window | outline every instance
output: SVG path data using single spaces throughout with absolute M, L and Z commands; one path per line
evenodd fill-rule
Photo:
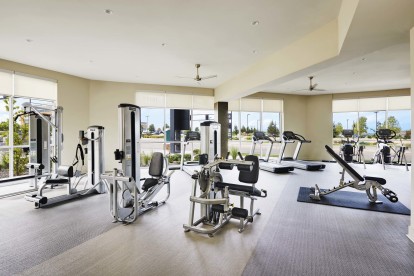
M 248 99 L 244 98 L 236 101 L 229 102 L 229 118 L 231 118 L 232 131 L 231 138 L 229 141 L 229 150 L 236 149 L 244 155 L 250 153 L 253 131 L 264 131 L 269 135 L 278 137 L 282 129 L 282 122 L 283 100 L 257 99 Z M 280 147 L 280 143 L 275 143 L 272 150 L 271 157 L 277 157 Z M 256 148 L 256 154 L 265 155 L 267 148 L 261 146 Z
M 376 151 L 377 143 L 375 134 L 378 129 L 383 128 L 388 128 L 394 130 L 397 134 L 397 138 L 402 139 L 397 145 L 401 143 L 410 148 L 411 127 L 410 96 L 403 96 L 399 97 L 365 98 L 358 99 L 333 100 L 333 140 L 334 150 L 339 151 L 341 143 L 343 129 L 353 129 L 355 134 L 359 139 L 360 145 L 365 146 L 364 152 L 364 156 L 367 161 L 372 159 Z M 406 158 L 411 158 L 409 151 Z
M 191 95 L 187 94 L 168 93 L 156 91 L 152 92 L 144 91 L 140 91 L 136 93 L 136 104 L 141 107 L 141 120 L 142 132 L 141 155 L 145 156 L 150 155 L 154 152 L 162 152 L 165 154 L 170 154 L 169 162 L 179 162 L 181 155 L 181 141 L 185 131 L 178 133 L 179 139 L 176 135 L 176 141 L 173 141 L 170 126 L 170 112 L 174 109 L 184 109 L 189 110 L 191 116 L 190 127 L 192 131 L 200 131 L 200 123 L 207 120 L 214 120 L 214 98 L 210 96 Z M 200 147 L 200 143 L 195 142 L 190 144 L 186 147 L 185 156 L 186 160 L 192 159 L 197 154 Z
M 28 102 L 44 106 L 55 108 L 55 103 L 57 96 L 57 85 L 56 81 L 44 79 L 29 75 L 0 70 L 0 178 L 9 178 L 27 175 L 29 170 L 25 167 L 29 160 L 29 152 L 30 120 L 28 116 L 17 116 L 24 112 L 23 103 Z M 52 144 L 50 150 L 54 150 Z

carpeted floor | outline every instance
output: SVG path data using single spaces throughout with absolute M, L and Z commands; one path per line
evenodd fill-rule
M 20 196 L 0 200 L 0 213 L 2 220 L 0 227 L 0 274 L 47 275 L 229 275 L 414 275 L 414 245 L 406 236 L 410 217 L 408 216 L 296 202 L 299 188 L 312 186 L 317 183 L 322 189 L 336 186 L 340 178 L 338 164 L 328 164 L 324 172 L 309 172 L 297 170 L 287 175 L 277 175 L 264 171 L 260 172 L 258 187 L 268 190 L 268 197 L 258 199 L 255 203 L 262 213 L 242 234 L 237 233 L 238 221 L 232 221 L 212 238 L 194 233 L 184 233 L 182 225 L 188 221 L 189 199 L 192 181 L 185 172 L 176 172 L 172 178 L 171 196 L 166 205 L 142 216 L 132 225 L 113 224 L 108 210 L 109 204 L 107 195 L 98 195 L 50 208 L 37 210 Z M 385 177 L 389 188 L 397 193 L 401 203 L 410 208 L 410 172 L 405 172 L 403 168 L 392 168 L 386 171 L 373 165 L 364 170 L 356 165 L 360 173 Z M 237 172 L 223 172 L 226 182 L 237 182 Z M 237 206 L 238 198 L 232 200 Z

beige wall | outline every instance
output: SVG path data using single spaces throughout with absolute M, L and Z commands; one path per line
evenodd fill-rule
M 71 164 L 74 156 L 77 143 L 78 131 L 87 127 L 89 123 L 89 80 L 65 74 L 26 65 L 0 59 L 0 68 L 9 70 L 57 80 L 58 86 L 58 104 L 64 108 L 63 115 L 63 125 L 64 141 L 62 157 L 62 164 Z
M 309 96 L 301 95 L 293 95 L 274 93 L 265 93 L 261 92 L 250 96 L 251 97 L 267 99 L 282 99 L 284 103 L 284 112 L 283 116 L 284 125 L 283 130 L 290 130 L 303 136 L 307 139 L 313 142 L 310 144 L 304 144 L 300 151 L 299 158 L 301 159 L 314 160 L 321 160 L 330 159 L 324 148 L 325 145 L 332 145 L 332 95 Z M 291 144 L 286 147 L 286 155 L 291 157 L 297 144 Z
M 120 166 L 114 159 L 113 151 L 118 147 L 118 115 L 117 106 L 121 103 L 140 104 L 135 102 L 135 93 L 140 90 L 149 91 L 163 91 L 171 93 L 191 93 L 199 95 L 213 95 L 213 89 L 172 86 L 169 86 L 142 84 L 137 84 L 101 81 L 90 81 L 90 96 L 89 121 L 91 125 L 101 125 L 105 127 L 105 165 L 106 169 L 112 169 Z

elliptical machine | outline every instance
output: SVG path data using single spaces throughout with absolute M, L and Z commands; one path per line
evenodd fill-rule
M 366 168 L 364 155 L 363 154 L 364 146 L 359 145 L 359 137 L 357 137 L 357 140 L 350 140 L 354 135 L 354 131 L 351 129 L 345 129 L 342 131 L 342 135 L 347 139 L 345 140 L 341 140 L 342 145 L 339 156 L 347 162 L 349 163 L 352 162 L 362 163 L 364 164 L 364 168 Z M 356 161 L 354 158 L 356 155 Z
M 390 144 L 393 144 L 393 141 L 390 140 L 396 137 L 396 132 L 390 129 L 378 129 L 376 132 L 377 146 L 377 150 L 375 153 L 373 163 L 379 163 L 383 165 L 384 171 L 386 163 L 387 165 L 392 164 L 391 148 Z
M 110 198 L 110 212 L 115 222 L 122 222 L 128 224 L 134 222 L 138 216 L 146 212 L 162 205 L 166 202 L 170 194 L 170 178 L 173 172 L 167 174 L 168 168 L 168 162 L 162 153 L 155 152 L 152 157 L 149 168 L 149 178 L 140 178 L 140 107 L 130 104 L 120 104 L 118 108 L 119 132 L 119 148 L 115 150 L 115 160 L 119 160 L 122 165 L 122 169 L 115 168 L 112 173 L 101 174 L 101 178 L 107 184 Z M 159 201 L 152 200 L 165 185 L 167 188 L 167 194 L 165 198 Z

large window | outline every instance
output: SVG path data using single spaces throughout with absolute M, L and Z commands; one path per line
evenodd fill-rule
M 229 138 L 229 151 L 239 151 L 244 155 L 249 154 L 252 144 L 252 136 L 255 131 L 262 131 L 275 139 L 280 140 L 280 134 L 282 130 L 282 124 L 283 100 L 258 99 L 244 98 L 229 103 L 229 118 L 231 118 L 231 123 L 232 129 L 231 134 L 231 138 Z M 262 156 L 266 153 L 268 145 L 267 143 L 256 147 L 255 154 Z M 271 153 L 271 157 L 277 157 L 280 149 L 280 143 L 275 143 Z
M 353 129 L 355 134 L 355 140 L 359 138 L 360 145 L 365 146 L 364 153 L 365 160 L 369 162 L 373 157 L 376 151 L 377 143 L 375 134 L 378 129 L 387 128 L 394 130 L 397 134 L 394 144 L 408 146 L 407 159 L 411 158 L 410 150 L 411 146 L 410 137 L 411 139 L 411 125 L 410 96 L 398 96 L 396 97 L 374 98 L 369 98 L 338 100 L 333 100 L 333 143 L 335 151 L 339 151 L 340 146 L 343 139 L 342 134 L 342 129 Z
M 174 141 L 170 127 L 170 118 L 171 110 L 178 109 L 182 109 L 189 110 L 190 118 L 190 129 L 194 131 L 200 131 L 200 123 L 207 120 L 214 120 L 214 98 L 211 96 L 203 96 L 187 94 L 171 94 L 163 92 L 153 92 L 141 91 L 136 93 L 136 104 L 141 107 L 142 141 L 141 145 L 142 165 L 147 165 L 147 161 L 153 152 L 162 152 L 169 155 L 169 161 L 172 163 L 178 163 L 181 156 L 181 141 L 182 137 L 186 132 L 186 130 L 180 132 Z M 186 146 L 185 157 L 187 161 L 193 159 L 199 152 L 200 142 L 193 142 Z
M 28 170 L 26 166 L 29 161 L 29 145 L 30 125 L 28 116 L 17 116 L 24 112 L 23 103 L 27 102 L 38 105 L 42 105 L 54 108 L 57 95 L 57 85 L 56 81 L 43 79 L 37 77 L 0 70 L 0 179 L 24 176 L 28 174 Z

